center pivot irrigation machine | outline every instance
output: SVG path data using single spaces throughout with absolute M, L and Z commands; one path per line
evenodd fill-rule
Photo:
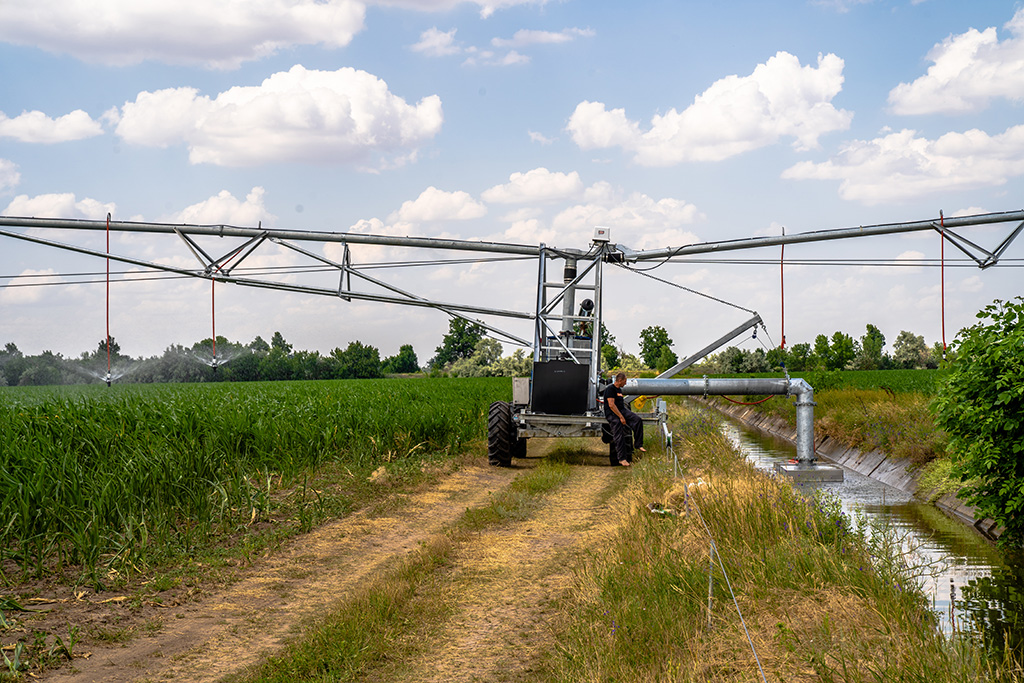
M 984 269 L 994 265 L 1024 228 L 1024 210 L 959 217 L 866 226 L 696 244 L 670 248 L 636 251 L 612 242 L 609 228 L 598 227 L 588 250 L 477 241 L 208 225 L 178 225 L 137 222 L 0 217 L 1 236 L 107 259 L 108 285 L 110 260 L 143 268 L 225 283 L 358 300 L 432 308 L 481 326 L 492 338 L 533 349 L 532 377 L 514 379 L 512 400 L 492 403 L 488 417 L 489 463 L 508 466 L 513 458 L 525 456 L 529 437 L 601 437 L 605 421 L 599 398 L 605 382 L 601 373 L 602 285 L 605 266 L 609 264 L 631 271 L 640 262 L 686 261 L 687 257 L 755 248 L 933 230 Z M 517 311 L 425 299 L 369 274 L 370 268 L 352 262 L 349 245 L 370 245 L 497 254 L 505 258 L 537 260 L 536 305 L 532 311 Z M 800 379 L 727 379 L 721 378 L 673 379 L 676 374 L 750 329 L 764 325 L 758 314 L 743 308 L 753 317 L 653 379 L 628 379 L 622 393 L 629 396 L 781 395 L 795 398 L 797 417 L 797 462 L 783 473 L 805 480 L 842 478 L 841 469 L 815 465 L 813 425 L 814 388 Z M 337 286 L 323 287 L 276 280 L 274 270 L 248 270 L 240 265 L 266 241 L 292 250 L 339 277 Z M 110 232 L 177 235 L 199 262 L 200 268 L 185 268 L 110 253 Z M 1001 223 L 1018 223 L 996 249 L 988 251 L 955 232 L 962 228 Z M 45 239 L 38 234 L 44 230 L 106 231 L 106 252 Z M 533 321 L 533 342 L 483 321 L 477 316 Z M 657 399 L 651 411 L 640 413 L 647 423 L 657 424 L 667 438 L 665 401 Z M 212 237 L 234 240 L 235 244 L 220 257 L 213 257 L 199 243 Z M 297 243 L 342 244 L 340 263 Z M 354 280 L 366 289 L 353 288 Z M 561 262 L 560 272 L 551 262 Z M 213 365 L 218 361 L 214 347 Z

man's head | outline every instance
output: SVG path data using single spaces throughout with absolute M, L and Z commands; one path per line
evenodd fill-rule
M 617 388 L 621 388 L 625 385 L 627 378 L 625 373 L 620 371 L 616 375 L 614 380 L 614 384 Z

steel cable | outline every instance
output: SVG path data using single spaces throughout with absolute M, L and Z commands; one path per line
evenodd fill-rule
M 617 265 L 628 272 L 634 273 L 677 288 L 737 309 L 756 315 L 756 311 L 741 306 L 678 284 L 671 281 L 660 278 L 642 270 L 632 268 L 621 263 L 616 264 Z

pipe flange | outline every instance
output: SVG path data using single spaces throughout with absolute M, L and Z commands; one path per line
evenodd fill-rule
M 813 407 L 819 404 L 815 403 L 817 402 L 811 401 L 809 402 L 794 402 L 793 406 L 800 407 L 806 407 L 808 406 Z

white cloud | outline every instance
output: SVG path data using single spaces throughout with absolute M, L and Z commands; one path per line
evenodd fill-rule
M 897 255 L 893 261 L 893 264 L 899 267 L 897 274 L 919 273 L 924 271 L 922 263 L 926 257 L 924 253 L 914 250 L 907 250 Z
M 578 173 L 574 171 L 570 173 L 552 172 L 545 168 L 541 167 L 524 173 L 518 172 L 511 174 L 507 184 L 495 186 L 483 192 L 480 197 L 485 201 L 496 203 L 523 203 L 557 201 L 579 195 L 584 188 Z
M 468 55 L 463 62 L 463 66 L 512 66 L 529 63 L 530 57 L 519 53 L 515 50 L 511 50 L 506 53 L 500 55 L 492 50 L 481 49 L 474 47 L 466 47 L 464 53 Z
M 411 222 L 465 220 L 474 219 L 484 216 L 488 210 L 484 205 L 476 201 L 465 191 L 447 192 L 431 186 L 422 192 L 417 199 L 404 202 L 399 210 L 388 219 L 393 223 L 398 222 Z
M 216 68 L 238 68 L 243 62 L 262 58 L 288 47 L 300 45 L 322 45 L 333 48 L 346 46 L 363 27 L 365 5 L 354 0 L 263 0 L 256 2 L 229 0 L 113 0 L 82 2 L 71 0 L 4 0 L 0 5 L 0 40 L 20 45 L 34 46 L 50 52 L 68 54 L 85 61 L 116 65 L 135 64 L 147 60 L 178 64 L 198 64 Z
M 504 66 L 510 66 L 514 65 L 525 64 L 530 61 L 530 57 L 521 54 L 514 50 L 511 50 L 500 59 L 495 62 L 497 65 Z
M 775 143 L 782 137 L 791 137 L 796 150 L 816 148 L 820 135 L 849 128 L 853 113 L 836 109 L 830 102 L 842 89 L 844 61 L 833 54 L 818 57 L 817 67 L 801 66 L 797 57 L 781 51 L 758 67 L 748 76 L 729 76 L 719 80 L 695 98 L 694 103 L 681 112 L 673 108 L 663 115 L 653 115 L 649 130 L 641 132 L 639 124 L 627 118 L 624 109 L 607 110 L 603 103 L 586 101 L 577 106 L 566 128 L 581 149 L 620 147 L 634 154 L 636 163 L 648 166 L 664 166 L 689 161 L 717 161 Z
M 964 292 L 973 293 L 980 293 L 984 288 L 984 283 L 981 277 L 973 275 L 962 280 L 959 285 L 959 290 Z
M 437 12 L 442 12 L 450 10 L 468 0 L 367 0 L 371 4 L 401 7 L 420 11 Z M 486 19 L 499 10 L 522 5 L 534 5 L 543 6 L 549 0 L 469 0 L 480 7 L 480 16 Z
M 928 55 L 928 59 L 933 63 L 925 75 L 910 83 L 901 83 L 889 93 L 889 103 L 894 113 L 907 115 L 937 113 L 957 113 L 977 111 L 986 107 L 991 99 L 1001 97 L 1019 102 L 1024 99 L 1024 9 L 1020 9 L 1004 27 L 1013 35 L 1000 43 L 994 26 L 981 31 L 972 28 L 964 33 L 947 37 L 942 43 L 935 45 Z
M 536 218 L 529 218 L 513 221 L 510 226 L 504 233 L 504 238 L 513 243 L 539 244 L 552 242 L 558 238 L 557 232 L 552 228 L 547 227 L 542 221 Z
M 959 209 L 947 215 L 949 215 L 954 217 L 971 216 L 990 212 L 982 207 L 972 206 L 967 208 Z
M 575 205 L 559 213 L 554 219 L 552 224 L 560 238 L 571 235 L 578 240 L 590 240 L 595 226 L 606 226 L 611 228 L 612 241 L 626 244 L 635 249 L 648 249 L 682 245 L 698 241 L 697 236 L 679 226 L 694 223 L 703 218 L 696 206 L 683 200 L 672 198 L 653 199 L 644 193 L 635 192 L 623 198 L 608 183 L 598 183 L 588 189 L 586 195 L 587 203 Z
M 549 138 L 538 132 L 532 131 L 527 131 L 531 141 L 538 143 L 545 146 L 552 144 L 556 140 L 552 138 Z
M 570 42 L 580 37 L 591 37 L 595 35 L 594 30 L 574 28 L 565 29 L 559 32 L 522 29 L 516 32 L 511 39 L 494 38 L 491 42 L 494 47 L 521 47 L 534 44 L 558 44 Z
M 349 228 L 346 232 L 375 235 L 390 235 L 397 236 L 402 234 L 392 226 L 387 226 L 379 219 L 373 218 L 366 220 L 360 220 Z M 353 245 L 352 248 L 365 260 L 383 260 L 390 252 L 391 248 L 372 245 Z M 346 246 L 340 243 L 330 242 L 323 245 L 323 251 L 326 257 L 339 264 L 343 262 L 345 256 Z
M 458 54 L 462 52 L 462 48 L 455 44 L 455 35 L 458 29 L 453 29 L 447 32 L 442 32 L 436 27 L 432 27 L 421 34 L 419 42 L 411 46 L 412 51 L 420 52 L 431 57 L 438 57 Z
M 73 193 L 62 193 L 60 194 L 45 194 L 32 197 L 25 195 L 17 195 L 4 211 L 4 215 L 13 216 L 82 219 L 101 220 L 105 219 L 107 214 L 114 215 L 116 207 L 115 203 L 103 203 L 88 197 L 78 201 Z
M 857 201 L 870 205 L 903 200 L 940 192 L 957 191 L 1006 183 L 1009 178 L 1024 174 L 1024 124 L 992 137 L 976 128 L 962 133 L 950 132 L 934 140 L 918 137 L 914 130 L 895 132 L 868 141 L 856 140 L 845 144 L 836 157 L 821 163 L 801 162 L 783 171 L 782 178 L 792 179 L 840 180 L 839 194 L 843 199 Z
M 425 231 L 416 223 L 399 218 L 399 212 L 394 212 L 389 218 L 389 223 L 377 218 L 361 219 L 347 229 L 348 233 L 393 237 L 424 236 L 440 239 L 464 239 L 459 235 L 433 229 Z M 390 245 L 392 246 L 350 243 L 352 263 L 357 264 L 372 262 L 413 260 L 426 254 L 433 254 L 428 258 L 436 258 L 436 253 L 424 249 Z M 324 246 L 325 255 L 339 264 L 344 256 L 345 246 L 338 243 L 331 243 Z M 433 209 L 437 214 L 443 212 L 445 208 L 437 206 L 431 207 L 426 206 L 427 201 L 423 201 L 419 208 L 426 213 Z M 402 209 L 409 209 L 410 215 L 415 215 L 414 202 L 405 202 Z M 452 205 L 449 209 L 458 213 L 458 208 Z M 455 195 L 464 193 L 441 193 Z
M 624 109 L 615 109 L 608 111 L 603 103 L 585 101 L 578 104 L 567 127 L 576 145 L 584 149 L 606 148 L 620 146 L 629 149 L 635 148 L 642 137 L 638 123 L 628 120 Z
M 462 46 L 455 41 L 456 28 L 446 32 L 440 30 L 435 26 L 421 33 L 419 42 L 410 47 L 413 51 L 421 53 L 429 57 L 440 57 L 463 54 L 468 55 L 462 65 L 509 66 L 530 63 L 530 57 L 512 49 L 502 53 L 474 46 Z M 555 44 L 569 42 L 577 37 L 594 35 L 593 31 L 574 28 L 556 32 L 521 30 L 515 33 L 512 39 L 493 38 L 491 42 L 493 46 L 500 48 L 524 47 L 536 44 Z
M 516 242 L 558 244 L 578 243 L 587 244 L 592 239 L 595 226 L 609 226 L 612 230 L 612 240 L 640 249 L 676 246 L 697 241 L 696 235 L 680 227 L 702 220 L 703 216 L 694 205 L 683 200 L 672 198 L 654 199 L 640 192 L 625 195 L 606 182 L 599 182 L 584 190 L 581 202 L 559 211 L 550 221 L 526 214 L 515 214 L 509 217 L 514 220 L 502 237 Z
M 116 132 L 129 143 L 161 147 L 182 142 L 188 145 L 190 162 L 232 166 L 242 166 L 276 162 L 341 163 L 363 161 L 375 153 L 407 153 L 439 132 L 443 119 L 440 97 L 432 94 L 413 107 L 389 91 L 385 82 L 369 73 L 347 67 L 331 72 L 306 69 L 298 64 L 287 72 L 277 72 L 257 86 L 234 87 L 212 98 L 201 96 L 191 87 L 139 93 L 135 101 L 124 104 Z
M 0 290 L 0 304 L 9 305 L 17 305 L 32 304 L 42 300 L 44 293 L 44 284 L 58 284 L 65 281 L 52 269 L 40 270 L 27 269 L 12 279 Z
M 876 0 L 812 0 L 812 4 L 831 8 L 842 14 L 847 13 L 854 7 L 859 5 L 872 3 Z M 917 4 L 922 0 L 912 0 L 912 4 Z
M 0 193 L 12 189 L 20 183 L 20 174 L 17 170 L 18 166 L 12 162 L 8 160 L 0 158 Z
M 228 225 L 254 227 L 262 222 L 264 226 L 272 225 L 277 218 L 266 209 L 263 199 L 265 192 L 264 187 L 253 187 L 243 202 L 239 200 L 225 189 L 214 196 L 188 207 L 168 218 L 166 222 L 177 223 Z
M 70 113 L 54 119 L 39 111 L 24 112 L 15 118 L 10 118 L 0 111 L 0 137 L 10 137 L 22 142 L 37 143 L 52 143 L 79 140 L 103 134 L 102 126 L 82 110 L 76 110 Z

